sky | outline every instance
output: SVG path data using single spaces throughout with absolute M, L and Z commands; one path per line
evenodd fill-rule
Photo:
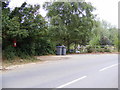
M 111 24 L 112 25 L 116 26 L 117 28 L 118 26 L 118 4 L 119 0 L 84 0 L 87 2 L 91 2 L 91 4 L 97 9 L 92 13 L 97 14 L 97 18 L 101 19 L 99 20 L 104 20 Z M 16 7 L 22 6 L 20 5 L 25 1 L 29 4 L 40 4 L 41 6 L 40 13 L 43 17 L 47 14 L 46 13 L 42 8 L 42 5 L 46 0 L 15 0 L 11 0 L 9 5 L 11 8 Z M 47 1 L 51 1 L 49 0 L 47 0 Z

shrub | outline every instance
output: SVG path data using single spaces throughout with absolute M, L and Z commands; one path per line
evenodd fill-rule
M 100 48 L 99 47 L 98 52 L 104 52 L 104 48 Z
M 88 53 L 91 53 L 95 51 L 95 49 L 91 46 L 87 46 L 86 48 Z
M 50 44 L 52 43 L 47 40 L 43 39 L 39 39 L 35 45 L 35 55 L 41 55 L 54 54 L 55 52 L 54 48 L 55 50 L 55 46 L 52 44 Z
M 21 49 L 17 49 L 17 53 L 16 51 L 18 57 L 20 57 L 22 59 L 27 59 L 31 56 L 25 51 L 21 51 Z
M 15 47 L 9 46 L 7 47 L 3 50 L 3 58 L 5 58 L 9 60 L 13 60 L 16 56 L 16 52 Z

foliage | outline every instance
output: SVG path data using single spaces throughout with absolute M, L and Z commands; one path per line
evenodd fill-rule
M 41 38 L 43 39 L 38 39 L 38 40 L 35 45 L 36 45 L 35 48 L 36 46 L 35 51 L 35 55 L 41 55 L 54 54 L 54 48 L 55 46 L 48 40 L 45 39 L 47 38 Z
M 90 40 L 89 45 L 93 46 L 100 45 L 100 37 L 99 36 L 95 36 Z
M 87 3 L 83 1 L 79 2 L 55 2 L 51 3 L 49 2 L 45 3 L 43 7 L 48 11 L 47 15 L 50 20 L 50 25 L 49 29 L 51 36 L 52 40 L 58 43 L 58 42 L 67 46 L 69 52 L 70 45 L 73 43 L 79 44 L 78 43 L 82 44 L 86 44 L 89 40 L 89 38 L 93 24 L 94 20 L 94 14 L 93 16 L 92 12 L 94 9 L 94 7 L 89 3 Z
M 89 45 L 89 46 L 86 47 L 88 53 L 92 53 L 94 50 L 94 48 L 93 47 Z
M 46 22 L 44 18 L 39 14 L 39 10 L 40 6 L 38 5 L 29 5 L 25 2 L 19 7 L 15 7 L 11 12 L 11 10 L 8 6 L 9 3 L 3 2 L 1 3 L 3 3 L 2 10 L 3 10 L 2 15 L 2 29 L 3 53 L 3 57 L 6 57 L 8 59 L 13 59 L 16 55 L 16 57 L 27 58 L 28 58 L 35 55 L 41 55 L 50 54 L 54 53 L 52 52 L 53 50 L 51 45 L 49 41 L 48 43 L 49 37 L 47 37 L 47 33 L 48 33 Z M 16 40 L 17 42 L 17 47 L 13 47 L 13 41 Z M 43 40 L 42 38 L 47 38 Z
M 8 46 L 8 48 L 7 46 L 3 52 L 3 56 L 8 60 L 13 60 L 16 56 L 16 51 L 14 47 L 10 46 Z
M 92 31 L 92 35 L 91 39 L 89 43 L 94 42 L 92 43 L 96 43 L 97 41 L 98 45 L 115 45 L 113 46 L 117 47 L 118 40 L 117 42 L 118 36 L 118 32 L 117 28 L 104 21 L 98 21 L 100 20 L 96 21 L 96 22 L 94 26 Z
M 93 53 L 99 52 L 103 52 L 101 53 L 106 52 L 111 52 L 115 51 L 114 47 L 112 46 L 107 45 L 105 46 L 92 46 L 88 45 L 87 47 L 86 45 L 87 52 L 90 53 L 95 52 Z
M 2 38 L 2 43 L 3 57 L 8 58 L 6 59 L 11 60 L 17 57 L 24 59 L 29 59 L 33 56 L 40 55 L 54 54 L 56 45 L 63 45 L 67 46 L 67 49 L 69 53 L 70 46 L 74 46 L 74 50 L 76 50 L 78 45 L 84 45 L 82 46 L 88 45 L 85 50 L 85 52 L 109 52 L 111 51 L 109 47 L 102 48 L 101 46 L 104 45 L 113 45 L 118 49 L 120 48 L 118 36 L 118 31 L 116 27 L 114 27 L 106 22 L 105 21 L 95 20 L 95 16 L 92 12 L 96 9 L 89 3 L 85 2 L 81 0 L 80 2 L 48 2 L 43 5 L 44 9 L 47 10 L 47 15 L 46 17 L 42 17 L 39 11 L 40 7 L 40 5 L 30 5 L 25 2 L 19 7 L 15 7 L 12 11 L 8 6 L 10 2 L 8 1 L 2 1 L 2 37 L 0 37 L 0 41 Z M 13 47 L 13 41 L 15 41 L 15 39 L 17 43 L 17 47 Z

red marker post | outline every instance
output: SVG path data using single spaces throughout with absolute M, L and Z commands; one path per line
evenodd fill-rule
M 13 47 L 16 47 L 16 40 L 14 40 L 13 43 Z

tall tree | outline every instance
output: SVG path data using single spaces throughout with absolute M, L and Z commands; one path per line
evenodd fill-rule
M 91 41 L 89 41 L 97 45 L 113 45 L 118 42 L 116 41 L 118 37 L 118 33 L 117 35 L 118 31 L 117 28 L 113 26 L 107 22 L 105 21 L 101 21 L 100 20 L 96 21 L 96 22 L 93 29 L 92 28 L 92 32 Z M 94 41 L 97 40 L 96 42 Z
M 91 30 L 93 26 L 94 18 L 94 14 L 93 16 L 92 12 L 95 8 L 89 3 L 87 3 L 81 0 L 81 2 L 55 2 L 51 3 L 49 2 L 45 3 L 43 7 L 48 11 L 47 16 L 49 19 L 50 17 L 50 28 L 49 26 L 51 34 L 51 35 L 53 38 L 53 39 L 62 44 L 67 45 L 68 50 L 69 52 L 70 46 L 73 43 L 79 44 L 77 43 L 81 44 L 85 44 L 89 41 L 89 37 L 91 32 Z
M 36 44 L 38 44 L 38 41 L 45 43 L 47 43 L 43 45 L 49 44 L 47 42 L 47 40 L 44 40 L 44 42 L 41 40 L 39 40 L 46 36 L 47 32 L 47 28 L 45 19 L 39 14 L 39 10 L 40 6 L 38 5 L 28 5 L 25 1 L 20 7 L 16 7 L 12 10 L 9 8 L 7 3 L 5 2 L 3 2 L 3 5 L 2 10 L 3 8 L 2 15 L 2 33 L 3 45 L 3 49 L 7 54 L 7 51 L 12 52 L 11 48 L 12 50 L 13 48 L 13 52 L 15 52 L 15 56 L 18 55 L 18 56 L 31 55 L 35 55 L 36 46 L 40 46 Z M 13 45 L 13 41 L 16 40 L 17 42 L 17 47 L 14 48 Z M 38 48 L 41 49 L 41 47 Z M 10 54 L 9 52 L 8 56 Z M 45 51 L 45 48 L 44 49 Z

